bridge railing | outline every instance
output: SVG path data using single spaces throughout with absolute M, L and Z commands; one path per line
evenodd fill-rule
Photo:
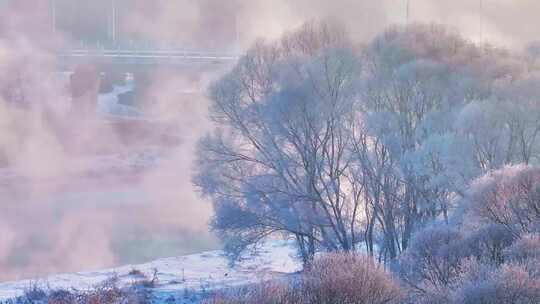
M 74 57 L 117 58 L 148 59 L 194 59 L 221 60 L 225 61 L 232 60 L 236 60 L 240 57 L 238 54 L 218 52 L 199 51 L 181 50 L 143 50 L 113 49 L 109 50 L 105 49 L 100 50 L 80 49 L 76 49 L 72 50 L 61 51 L 58 55 L 61 57 Z

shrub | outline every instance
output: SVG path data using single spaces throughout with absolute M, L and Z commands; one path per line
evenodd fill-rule
M 521 166 L 508 167 L 488 173 L 474 182 L 468 195 L 466 206 L 467 220 L 482 223 L 488 223 L 497 224 L 507 230 L 517 239 L 522 235 L 535 232 L 540 226 L 540 169 L 535 167 L 525 166 Z
M 472 255 L 478 259 L 490 264 L 499 265 L 504 262 L 504 252 L 507 247 L 511 245 L 514 240 L 512 235 L 504 226 L 495 224 L 486 224 L 471 231 L 466 232 L 466 245 L 468 249 L 470 249 Z
M 45 299 L 47 296 L 45 289 L 40 286 L 39 286 L 37 282 L 32 282 L 30 286 L 24 290 L 24 295 L 22 296 L 30 301 L 39 301 Z
M 249 304 L 253 303 L 262 304 L 277 304 L 281 303 L 294 304 L 327 304 L 340 303 L 363 304 L 387 304 L 398 303 L 402 297 L 400 286 L 396 283 L 390 275 L 370 258 L 365 256 L 345 253 L 330 253 L 318 258 L 302 273 L 297 277 L 282 281 L 273 281 L 231 290 L 213 296 L 204 303 L 209 304 Z
M 143 272 L 141 270 L 134 268 L 129 271 L 128 275 L 133 276 L 142 277 L 140 276 L 145 276 Z
M 536 259 L 540 258 L 540 234 L 538 233 L 524 235 L 523 237 L 516 241 L 510 247 L 505 250 L 505 254 L 506 258 L 512 261 L 519 262 L 523 262 L 530 259 Z
M 519 304 L 540 303 L 540 236 L 538 232 L 540 225 L 540 168 L 519 165 L 493 171 L 473 182 L 471 188 L 458 207 L 458 212 L 453 215 L 449 224 L 426 227 L 415 234 L 406 252 L 400 259 L 400 274 L 410 288 L 408 294 L 410 303 L 430 303 L 447 304 L 468 303 Z
M 423 293 L 427 293 L 431 290 L 444 289 L 456 281 L 461 273 L 462 269 L 462 260 L 471 254 L 468 247 L 463 246 L 463 236 L 458 230 L 446 225 L 440 225 L 427 227 L 419 232 L 414 236 L 406 253 L 401 257 L 399 270 L 402 278 L 413 290 Z
M 213 295 L 202 303 L 207 304 L 249 304 L 253 303 L 262 304 L 270 304 L 289 303 L 294 304 L 307 303 L 299 298 L 292 287 L 288 285 L 288 282 L 269 281 L 251 285 L 245 286 L 224 291 Z
M 531 304 L 540 303 L 540 278 L 535 278 L 523 267 L 519 265 L 503 265 L 503 266 L 463 284 L 455 293 L 453 303 L 474 304 Z
M 362 255 L 349 254 L 345 253 L 331 253 L 314 261 L 312 266 L 303 274 L 301 286 L 305 295 L 310 299 L 309 303 L 362 303 L 371 304 L 396 302 L 401 296 L 400 287 L 395 283 L 390 275 L 370 258 Z
M 140 271 L 139 270 L 141 279 L 133 283 L 133 287 L 146 288 L 155 288 L 158 282 L 158 271 L 155 267 L 153 270 L 152 278 L 150 278 L 146 275 Z

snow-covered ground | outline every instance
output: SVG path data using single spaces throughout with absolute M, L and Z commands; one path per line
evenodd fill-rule
M 294 258 L 294 251 L 290 243 L 283 241 L 269 241 L 254 253 L 251 253 L 231 268 L 222 251 L 210 251 L 191 255 L 161 259 L 148 263 L 137 265 L 126 265 L 121 267 L 96 271 L 55 275 L 43 278 L 13 282 L 0 283 L 0 300 L 10 299 L 20 295 L 27 289 L 34 284 L 53 289 L 75 289 L 82 290 L 89 289 L 106 280 L 116 274 L 121 285 L 126 285 L 141 279 L 140 275 L 129 275 L 132 270 L 139 270 L 149 277 L 157 270 L 158 283 L 153 292 L 156 299 L 165 299 L 171 296 L 180 296 L 187 290 L 194 292 L 208 291 L 237 286 L 281 277 L 299 270 L 300 266 L 298 260 Z
M 143 114 L 137 109 L 131 106 L 123 105 L 119 103 L 119 95 L 132 91 L 133 91 L 134 87 L 132 81 L 123 86 L 113 86 L 113 90 L 111 92 L 99 95 L 98 100 L 97 109 L 97 113 L 106 117 L 138 118 L 142 118 Z

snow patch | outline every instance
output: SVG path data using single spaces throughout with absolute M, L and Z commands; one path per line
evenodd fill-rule
M 55 289 L 76 289 L 81 290 L 90 289 L 109 278 L 114 274 L 118 275 L 121 285 L 126 285 L 134 282 L 138 279 L 136 275 L 130 275 L 131 270 L 137 269 L 149 277 L 157 270 L 158 284 L 154 291 L 158 294 L 164 295 L 171 294 L 180 294 L 185 290 L 199 291 L 203 289 L 207 291 L 243 285 L 281 277 L 300 270 L 301 264 L 295 257 L 295 251 L 291 243 L 286 241 L 272 241 L 265 244 L 254 253 L 248 255 L 242 261 L 231 267 L 223 252 L 219 250 L 177 257 L 166 258 L 143 264 L 135 265 L 128 265 L 109 269 L 68 274 L 53 275 L 42 279 L 0 283 L 0 300 L 6 300 L 22 295 L 26 289 L 36 283 Z
M 128 83 L 128 84 L 121 86 L 114 85 L 112 92 L 98 95 L 97 112 L 98 114 L 107 117 L 135 118 L 142 118 L 143 114 L 137 109 L 131 106 L 123 105 L 119 103 L 119 95 L 132 91 L 134 87 L 132 83 Z

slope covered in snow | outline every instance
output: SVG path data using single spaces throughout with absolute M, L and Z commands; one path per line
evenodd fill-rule
M 156 299 L 165 299 L 171 296 L 179 296 L 188 291 L 195 293 L 242 285 L 280 277 L 297 271 L 301 268 L 298 260 L 294 258 L 294 250 L 287 241 L 273 241 L 261 246 L 257 251 L 246 256 L 238 263 L 231 267 L 222 251 L 211 251 L 185 256 L 166 258 L 143 264 L 131 265 L 108 269 L 67 274 L 54 275 L 39 279 L 0 283 L 0 300 L 7 300 L 23 294 L 25 290 L 36 284 L 45 288 L 56 289 L 74 289 L 81 290 L 90 289 L 115 275 L 119 278 L 119 285 L 127 285 L 141 279 L 139 271 L 151 278 L 155 270 L 157 275 L 157 286 L 152 290 Z

